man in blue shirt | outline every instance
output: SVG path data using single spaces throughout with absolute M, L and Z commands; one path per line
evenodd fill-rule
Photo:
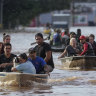
M 34 48 L 30 48 L 29 51 L 29 56 L 28 60 L 32 62 L 32 63 L 35 67 L 37 75 L 38 74 L 42 74 L 46 73 L 49 74 L 48 66 L 47 65 L 43 58 L 42 58 L 38 56 L 36 56 L 36 52 Z
M 18 58 L 19 58 L 19 61 L 20 65 L 19 63 L 16 67 L 12 67 L 12 69 L 10 70 L 15 71 L 19 71 L 23 73 L 27 73 L 36 74 L 36 70 L 33 64 L 29 61 L 28 60 L 27 56 L 24 52 L 23 54 L 20 54 Z

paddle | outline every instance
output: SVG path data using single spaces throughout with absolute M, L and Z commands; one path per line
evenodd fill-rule
M 31 45 L 33 45 L 37 43 L 38 42 L 35 42 L 31 43 Z M 46 39 L 47 41 L 49 37 L 47 37 L 43 39 L 45 41 Z

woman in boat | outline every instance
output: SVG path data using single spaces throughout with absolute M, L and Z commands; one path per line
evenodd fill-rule
M 75 56 L 80 53 L 81 50 L 80 49 L 76 44 L 77 43 L 75 38 L 71 38 L 70 41 L 70 45 L 67 46 L 64 51 L 58 58 L 61 58 L 65 56 L 66 54 L 69 58 L 69 56 Z
M 80 39 L 80 43 L 83 44 L 82 50 L 83 50 L 80 55 L 81 57 L 82 55 L 89 56 L 94 56 L 94 54 L 95 56 L 94 51 L 91 44 L 88 42 L 86 42 L 86 37 L 83 35 L 81 35 L 79 39 Z
M 10 35 L 3 34 L 3 43 L 5 44 L 6 43 L 10 43 L 11 38 Z
M 3 40 L 2 51 L 4 54 L 4 44 L 9 43 L 10 43 L 11 38 L 10 35 L 6 35 L 4 32 L 3 36 Z
M 27 55 L 24 53 L 22 55 L 21 53 L 18 57 L 19 61 L 20 65 L 19 63 L 16 67 L 12 67 L 12 69 L 11 70 L 15 72 L 18 71 L 20 71 L 22 73 L 27 73 L 36 74 L 36 70 L 34 66 L 28 59 Z

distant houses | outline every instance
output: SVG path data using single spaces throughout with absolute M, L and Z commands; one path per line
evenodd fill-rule
M 52 24 L 52 19 L 53 21 L 52 17 L 52 14 L 56 14 L 54 13 L 59 14 L 70 14 L 71 16 L 70 25 L 73 26 L 96 26 L 96 3 L 86 3 L 82 2 L 84 3 L 80 2 L 82 3 L 78 2 L 80 3 L 74 2 L 74 5 L 72 2 L 70 5 L 70 10 L 58 10 L 60 11 L 56 10 L 51 12 L 45 13 L 43 13 L 33 19 L 30 25 L 31 26 L 33 27 L 38 26 L 44 26 L 48 23 Z

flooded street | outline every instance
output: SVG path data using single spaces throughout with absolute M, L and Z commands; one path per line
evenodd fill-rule
M 96 96 L 96 71 L 88 71 L 70 70 L 63 70 L 61 62 L 56 58 L 61 54 L 58 52 L 53 52 L 53 57 L 55 65 L 55 68 L 53 72 L 51 73 L 49 78 L 48 79 L 48 83 L 44 84 L 42 83 L 38 83 L 34 82 L 33 86 L 30 88 L 22 88 L 10 86 L 0 86 L 0 96 L 50 96 L 48 95 L 53 96 Z M 30 33 L 7 33 L 11 35 L 12 52 L 17 54 L 25 52 L 27 52 L 30 47 L 33 47 L 30 44 L 35 41 L 35 37 L 34 37 L 36 33 L 32 33 L 28 32 Z M 83 36 L 84 35 L 88 35 L 92 33 L 96 36 L 96 27 L 79 27 L 80 28 L 81 28 Z M 75 31 L 76 33 L 77 27 L 73 27 L 69 30 L 71 31 Z M 2 41 L 2 33 L 0 33 L 0 41 Z

